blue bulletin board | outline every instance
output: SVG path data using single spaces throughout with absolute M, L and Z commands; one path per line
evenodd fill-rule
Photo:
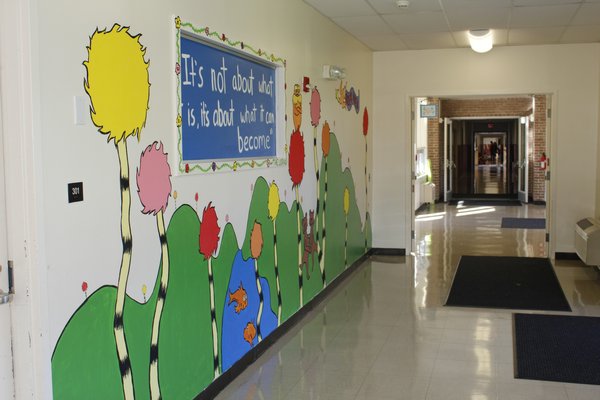
M 187 172 L 196 165 L 201 171 L 228 169 L 234 170 L 246 164 L 252 167 L 264 164 L 268 166 L 281 163 L 277 157 L 282 147 L 278 140 L 278 132 L 281 128 L 283 95 L 281 91 L 282 81 L 278 68 L 283 66 L 260 57 L 179 28 L 178 92 L 180 96 L 178 122 L 179 129 L 180 171 Z M 264 56 L 260 49 L 258 54 Z

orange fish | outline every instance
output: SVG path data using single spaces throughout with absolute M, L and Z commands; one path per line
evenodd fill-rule
M 256 337 L 256 329 L 253 323 L 249 322 L 244 330 L 244 331 L 243 335 L 245 340 L 252 346 L 253 346 L 253 342 L 255 337 Z
M 228 304 L 229 306 L 232 302 L 236 302 L 235 308 L 235 312 L 239 314 L 239 313 L 246 308 L 248 303 L 247 294 L 240 281 L 240 287 L 234 292 L 229 294 L 229 300 Z

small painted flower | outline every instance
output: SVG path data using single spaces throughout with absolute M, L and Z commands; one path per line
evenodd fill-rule
M 147 214 L 151 213 L 155 215 L 160 211 L 165 212 L 172 188 L 170 179 L 171 173 L 167 155 L 163 149 L 163 144 L 158 142 L 154 142 L 143 151 L 140 158 L 140 164 L 136 176 L 136 180 L 138 188 L 138 194 L 143 207 L 142 213 Z
M 241 49 L 244 49 L 244 45 L 245 46 L 243 41 L 242 43 L 241 41 Z
M 251 163 L 251 168 L 254 168 L 255 166 L 255 160 L 252 160 Z
M 205 30 L 205 34 L 208 35 L 210 34 L 210 31 L 208 27 L 206 27 Z
M 85 280 L 84 282 L 83 280 L 82 285 L 81 287 L 83 292 L 86 292 L 88 288 L 88 284 Z
M 182 125 L 182 119 L 181 115 L 178 115 L 176 119 L 176 123 L 177 127 L 181 127 Z
M 176 29 L 180 29 L 181 27 L 181 20 L 179 16 L 178 15 L 175 19 L 175 23 Z
M 185 172 L 188 173 L 189 173 L 190 169 L 189 165 L 187 162 L 185 165 Z
M 177 62 L 175 66 L 175 71 L 176 75 L 179 75 L 181 71 L 181 67 L 179 63 Z
M 233 171 L 237 171 L 238 165 L 237 161 L 234 161 L 233 166 Z
M 224 41 L 226 40 L 226 38 L 225 34 L 222 34 L 221 36 L 221 40 Z
M 217 167 L 216 162 L 212 162 L 211 167 L 214 173 L 214 171 L 215 171 Z

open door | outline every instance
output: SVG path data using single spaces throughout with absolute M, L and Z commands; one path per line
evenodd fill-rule
M 0 85 L 0 399 L 14 399 L 14 384 L 12 354 L 11 299 L 12 301 L 12 290 L 9 276 L 8 259 L 6 206 L 4 164 L 3 126 L 2 111 L 2 88 Z
M 521 117 L 519 122 L 518 137 L 518 159 L 517 163 L 518 171 L 518 198 L 522 203 L 527 203 L 529 196 L 528 192 L 529 182 L 529 167 L 528 156 L 529 152 L 528 145 L 529 118 L 525 117 Z
M 448 118 L 444 118 L 444 202 L 448 202 L 452 199 L 453 187 L 453 173 L 456 166 L 453 159 L 453 145 L 452 124 L 452 120 Z

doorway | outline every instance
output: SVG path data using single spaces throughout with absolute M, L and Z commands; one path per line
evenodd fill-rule
M 474 198 L 517 199 L 518 195 L 518 155 L 520 151 L 525 157 L 528 153 L 527 147 L 521 151 L 518 140 L 520 129 L 518 117 L 509 117 L 501 119 L 455 118 L 444 118 L 444 137 L 443 141 L 444 153 L 443 188 L 444 202 Z M 527 195 L 522 201 L 527 202 Z M 524 130 L 523 137 L 527 137 Z

